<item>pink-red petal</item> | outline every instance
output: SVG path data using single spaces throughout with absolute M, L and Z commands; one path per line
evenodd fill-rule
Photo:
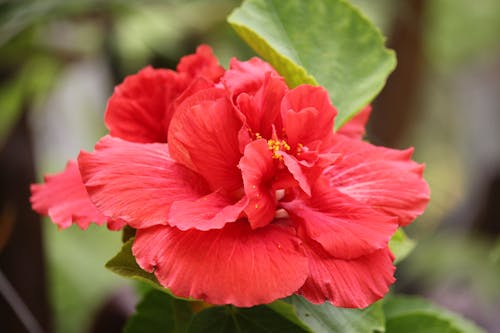
M 353 139 L 361 140 L 366 132 L 366 123 L 368 122 L 372 109 L 371 105 L 367 105 L 366 107 L 361 110 L 358 114 L 342 126 L 337 132 L 337 134 L 341 134 Z
M 412 150 L 400 151 L 383 147 L 379 147 L 357 140 L 350 139 L 341 135 L 336 135 L 332 151 L 342 154 L 342 158 L 328 169 L 326 174 L 329 179 L 330 185 L 360 202 L 368 205 L 377 210 L 398 218 L 400 225 L 407 225 L 423 212 L 429 200 L 429 188 L 422 176 L 423 166 L 411 160 Z
M 90 201 L 89 197 L 81 178 L 77 162 L 75 161 L 69 161 L 66 166 L 65 170 L 57 174 L 45 177 L 45 183 L 31 185 L 31 189 L 32 195 L 30 199 L 33 209 L 39 213 L 44 215 L 48 215 L 52 220 L 56 224 L 61 228 L 67 228 L 74 223 L 78 225 L 81 229 L 86 229 L 92 221 L 100 225 L 107 221 L 106 217 L 98 211 L 94 204 Z
M 333 126 L 334 118 L 337 113 L 336 109 L 332 105 L 328 93 L 324 88 L 307 85 L 301 85 L 289 91 L 282 101 L 281 110 L 281 116 L 283 120 L 283 126 L 287 134 L 289 144 L 293 149 L 300 144 L 305 145 L 317 141 L 325 141 L 330 139 L 333 134 Z
M 202 175 L 211 186 L 212 192 L 222 188 L 228 191 L 233 191 L 242 187 L 241 173 L 237 167 L 241 154 L 239 148 L 239 132 L 242 126 L 242 122 L 225 96 L 225 92 L 220 89 L 213 88 L 201 91 L 187 99 L 180 105 L 171 122 L 169 133 L 169 148 L 171 156 L 178 162 Z
M 279 152 L 283 159 L 284 164 L 287 168 L 293 177 L 298 183 L 301 189 L 309 196 L 311 195 L 311 185 L 309 184 L 309 180 L 301 165 L 298 160 L 294 157 L 286 153 Z
M 235 203 L 229 196 L 217 191 L 196 200 L 189 200 L 175 201 L 171 206 L 168 219 L 170 225 L 178 228 L 181 230 L 195 229 L 204 231 L 214 229 L 220 229 L 227 223 L 236 221 L 248 203 L 248 200 L 245 196 Z
M 180 78 L 178 74 L 170 70 L 160 69 L 154 69 L 150 67 L 146 67 L 134 75 L 128 76 L 121 84 L 116 87 L 108 103 L 105 115 L 105 122 L 112 136 L 119 137 L 129 141 L 145 143 L 160 142 L 166 142 L 168 126 L 173 110 L 172 105 L 175 99 L 187 86 L 187 82 Z
M 281 205 L 291 214 L 298 217 L 297 221 L 304 229 L 306 236 L 318 242 L 332 257 L 343 259 L 352 259 L 369 254 L 379 249 L 386 248 L 389 240 L 398 227 L 397 220 L 373 209 L 368 206 L 357 201 L 329 186 L 325 179 L 320 178 L 314 185 L 310 198 L 303 196 L 289 202 L 282 202 Z
M 263 84 L 266 74 L 269 73 L 275 77 L 279 77 L 279 74 L 267 62 L 255 57 L 247 61 L 239 61 L 235 58 L 231 59 L 229 68 L 221 79 L 221 81 L 229 92 L 233 101 L 235 101 L 239 94 L 243 92 L 254 96 L 257 91 Z
M 310 274 L 304 285 L 299 292 L 311 302 L 318 304 L 327 301 L 338 307 L 355 308 L 364 308 L 385 296 L 390 286 L 395 280 L 394 275 L 395 268 L 392 262 L 393 257 L 388 248 L 378 250 L 368 255 L 351 260 L 342 260 L 330 256 L 317 244 L 311 243 L 307 245 Z
M 109 230 L 111 230 L 115 231 L 120 230 L 126 226 L 127 224 L 125 221 L 121 220 L 108 220 L 107 226 Z
M 273 127 L 281 132 L 282 127 L 280 113 L 281 102 L 288 89 L 283 79 L 268 72 L 265 76 L 261 86 L 257 90 L 254 95 L 247 93 L 241 93 L 236 99 L 236 105 L 238 110 L 245 119 L 245 124 L 250 131 L 255 136 L 260 136 L 266 138 L 271 138 L 273 133 Z
M 211 304 L 232 304 L 242 307 L 268 303 L 296 292 L 303 285 L 308 273 L 308 261 L 302 251 L 300 242 L 291 230 L 280 225 L 270 225 L 254 230 L 244 221 L 237 221 L 226 225 L 223 229 L 206 231 L 191 230 L 185 231 L 166 226 L 159 226 L 138 230 L 133 247 L 133 253 L 139 265 L 147 271 L 154 272 L 160 283 L 178 296 L 202 299 Z
M 273 178 L 275 175 L 275 162 L 269 149 L 266 140 L 261 139 L 252 142 L 246 146 L 244 154 L 240 161 L 239 166 L 242 174 L 245 194 L 249 200 L 248 205 L 244 210 L 253 229 L 264 226 L 270 223 L 273 219 L 275 215 L 277 200 L 276 202 L 275 192 L 272 187 Z
M 105 136 L 96 144 L 94 153 L 81 152 L 78 161 L 82 178 L 92 201 L 104 215 L 108 216 L 114 220 L 123 221 L 135 228 L 143 228 L 158 224 L 168 224 L 167 218 L 170 206 L 175 200 L 183 200 L 196 199 L 208 192 L 208 187 L 201 177 L 190 170 L 172 160 L 169 155 L 167 144 L 154 143 L 144 144 L 130 142 L 109 136 Z
M 189 87 L 194 84 L 197 89 L 188 89 L 192 92 L 200 89 L 201 85 L 195 81 L 202 80 L 211 84 L 218 81 L 225 71 L 218 63 L 209 46 L 202 45 L 197 48 L 196 53 L 182 58 L 177 67 L 178 72 L 162 69 L 144 68 L 136 74 L 128 76 L 123 83 L 117 86 L 108 103 L 105 118 L 105 122 L 110 131 L 110 135 L 130 141 L 143 143 L 166 142 L 170 121 L 178 103 L 176 99 Z
M 220 66 L 217 59 L 214 55 L 211 48 L 207 45 L 199 45 L 194 54 L 182 57 L 177 67 L 177 71 L 180 73 L 187 74 L 189 78 L 202 77 L 216 83 L 224 73 L 224 68 Z

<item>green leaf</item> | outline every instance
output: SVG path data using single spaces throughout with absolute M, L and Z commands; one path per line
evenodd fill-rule
M 165 288 L 159 283 L 154 274 L 146 272 L 139 267 L 132 253 L 132 247 L 134 239 L 133 236 L 124 243 L 119 253 L 116 255 L 106 263 L 105 267 L 115 273 L 124 277 L 147 283 L 154 288 L 178 299 L 185 300 L 192 300 L 174 296 L 169 289 Z
M 123 228 L 122 233 L 122 242 L 124 243 L 131 239 L 131 238 L 135 237 L 136 229 L 133 228 L 127 225 Z
M 184 301 L 177 299 L 157 290 L 154 289 L 147 293 L 136 308 L 136 312 L 127 322 L 124 333 L 148 333 L 152 332 L 173 333 L 185 333 L 192 314 L 192 310 L 189 302 Z
M 302 328 L 307 332 L 314 332 L 299 318 L 294 306 L 284 301 L 279 300 L 272 303 L 266 305 L 266 306 L 290 321 L 296 325 Z
M 363 333 L 384 332 L 384 316 L 381 303 L 378 302 L 365 309 L 353 309 L 339 308 L 327 303 L 319 305 L 312 304 L 302 297 L 294 295 L 288 299 L 295 308 L 300 319 L 316 333 Z
M 389 298 L 383 304 L 384 311 L 386 315 L 386 333 L 399 333 L 403 332 L 422 333 L 484 333 L 484 331 L 473 323 L 449 311 L 432 304 L 425 300 L 417 297 L 401 296 Z
M 305 325 L 296 320 L 290 320 L 284 316 L 292 314 L 288 311 L 294 311 L 281 304 L 275 305 L 279 310 L 273 310 L 273 306 L 269 306 L 263 305 L 250 308 L 237 308 L 233 306 L 214 307 L 206 309 L 194 316 L 187 332 L 190 333 L 278 333 L 313 333 Z
M 389 73 L 395 68 L 396 62 L 394 52 L 384 47 L 384 39 L 379 31 L 356 9 L 344 0 L 290 0 L 286 1 L 276 0 L 247 0 L 228 17 L 228 21 L 236 31 L 255 51 L 272 64 L 275 69 L 286 78 L 288 84 L 292 87 L 305 83 L 322 85 L 329 91 L 331 99 L 339 112 L 335 122 L 337 129 L 371 101 L 382 88 Z
M 403 230 L 402 228 L 399 228 L 392 237 L 389 243 L 389 246 L 392 252 L 396 256 L 394 263 L 396 264 L 400 262 L 409 255 L 416 245 L 415 241 L 409 238 Z

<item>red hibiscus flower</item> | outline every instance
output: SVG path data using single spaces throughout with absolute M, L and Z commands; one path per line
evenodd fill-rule
M 332 130 L 336 113 L 324 88 L 302 85 L 290 90 L 270 65 L 256 58 L 243 62 L 233 60 L 229 68 L 222 76 L 213 57 L 196 55 L 182 60 L 177 72 L 147 69 L 128 79 L 116 89 L 109 103 L 105 119 L 111 134 L 99 140 L 93 153 L 82 152 L 77 160 L 80 174 L 73 163 L 65 173 L 34 187 L 33 205 L 36 210 L 50 215 L 63 228 L 72 220 L 83 226 L 91 220 L 126 224 L 137 229 L 132 252 L 141 268 L 155 274 L 159 282 L 178 296 L 198 298 L 214 304 L 230 304 L 245 306 L 267 303 L 298 292 L 314 303 L 328 301 L 341 307 L 364 307 L 383 297 L 394 280 L 393 256 L 388 248 L 388 241 L 398 226 L 405 226 L 424 211 L 430 191 L 422 177 L 423 166 L 411 161 L 411 150 L 401 151 L 374 146 L 360 140 L 370 109 L 366 109 L 335 134 Z M 88 201 L 87 208 L 55 194 L 65 183 L 79 186 L 78 195 Z M 76 176 L 65 179 L 62 175 L 70 173 Z M 43 201 L 42 194 L 54 195 Z

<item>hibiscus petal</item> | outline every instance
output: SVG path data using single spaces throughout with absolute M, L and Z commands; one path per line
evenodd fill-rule
M 366 107 L 361 110 L 358 114 L 342 126 L 337 132 L 337 134 L 341 134 L 353 139 L 361 140 L 364 135 L 366 131 L 366 123 L 368 122 L 372 109 L 371 105 L 367 105 Z
M 411 160 L 412 149 L 402 151 L 376 146 L 357 140 L 350 139 L 341 135 L 336 135 L 332 151 L 343 154 L 343 158 L 331 166 L 327 173 L 330 185 L 360 202 L 367 204 L 376 209 L 392 216 L 398 217 L 400 225 L 407 225 L 423 212 L 429 200 L 429 187 L 422 177 L 423 165 L 418 164 Z
M 356 258 L 386 247 L 389 240 L 398 227 L 396 219 L 370 208 L 329 186 L 325 179 L 320 178 L 312 189 L 311 197 L 299 197 L 289 202 L 282 202 L 281 206 L 294 215 L 300 217 L 299 222 L 303 227 L 308 237 L 320 243 L 327 252 L 335 258 L 348 259 Z
M 331 257 L 318 244 L 308 244 L 308 253 L 310 274 L 304 285 L 298 292 L 311 302 L 317 304 L 327 301 L 338 307 L 355 308 L 363 308 L 384 297 L 390 286 L 395 281 L 394 274 L 395 268 L 392 263 L 393 257 L 388 248 L 378 250 L 368 255 L 352 260 L 344 260 Z
M 245 193 L 249 200 L 248 205 L 244 210 L 253 229 L 266 225 L 272 221 L 274 217 L 277 203 L 274 190 L 272 187 L 272 181 L 275 174 L 275 161 L 272 157 L 272 153 L 269 150 L 266 140 L 261 139 L 254 141 L 246 146 L 244 154 L 240 161 L 239 166 L 241 170 L 244 184 Z
M 254 57 L 247 61 L 239 61 L 234 58 L 231 59 L 229 68 L 221 79 L 221 81 L 229 92 L 234 101 L 240 93 L 245 92 L 253 96 L 262 85 L 265 79 L 266 73 L 270 73 L 276 77 L 280 77 L 278 73 L 266 62 L 258 58 Z
M 177 109 L 185 100 L 194 95 L 198 92 L 206 89 L 213 88 L 214 86 L 213 82 L 210 81 L 203 77 L 198 77 L 194 79 L 193 79 L 189 86 L 177 97 L 174 103 L 174 108 Z
M 173 160 L 169 157 L 167 144 L 154 143 L 150 144 L 133 143 L 109 136 L 105 136 L 96 144 L 94 153 L 81 152 L 78 160 L 83 181 L 91 199 L 103 214 L 115 220 L 122 220 L 134 228 L 143 228 L 158 224 L 168 224 L 167 217 L 170 206 L 174 201 L 196 199 L 208 192 L 208 187 L 201 177 Z
M 82 229 L 86 229 L 92 221 L 100 225 L 107 221 L 106 217 L 98 211 L 94 204 L 90 200 L 87 192 L 82 182 L 78 165 L 76 161 L 72 160 L 68 162 L 64 171 L 55 175 L 45 176 L 45 184 L 35 184 L 31 185 L 31 189 L 32 195 L 30 199 L 33 209 L 39 213 L 44 215 L 48 215 L 52 220 L 56 224 L 61 228 L 67 228 L 74 223 L 78 225 Z
M 282 123 L 281 125 L 280 112 L 281 102 L 288 89 L 282 77 L 271 76 L 271 73 L 267 73 L 261 87 L 256 91 L 255 96 L 244 92 L 238 96 L 236 102 L 237 108 L 244 116 L 246 125 L 254 135 L 266 138 L 271 138 L 273 133 L 273 126 L 281 131 Z
M 226 195 L 224 195 L 217 191 L 196 200 L 175 201 L 171 206 L 168 219 L 169 225 L 174 226 L 182 230 L 194 229 L 206 231 L 212 229 L 220 229 L 227 223 L 236 221 L 241 213 L 248 203 L 248 199 L 244 197 L 237 202 L 233 204 L 232 200 Z
M 203 77 L 216 83 L 224 73 L 224 68 L 220 66 L 217 59 L 214 55 L 211 48 L 207 45 L 201 45 L 197 47 L 195 54 L 182 57 L 177 67 L 177 71 L 180 73 L 185 73 L 192 78 Z
M 298 183 L 301 189 L 309 196 L 311 195 L 311 189 L 308 178 L 303 169 L 301 165 L 296 158 L 286 153 L 278 152 L 283 158 L 283 162 L 294 178 Z
M 294 149 L 298 144 L 307 145 L 312 142 L 319 140 L 323 141 L 329 139 L 333 134 L 333 122 L 337 111 L 331 104 L 328 93 L 324 88 L 307 85 L 301 85 L 289 91 L 283 99 L 281 107 L 281 114 L 283 121 L 283 126 L 287 134 L 289 145 Z
M 214 88 L 201 91 L 184 101 L 179 107 L 172 120 L 169 131 L 169 147 L 171 156 L 178 162 L 190 168 L 203 176 L 210 185 L 212 190 L 215 191 L 221 188 L 230 191 L 236 190 L 242 187 L 241 174 L 237 167 L 241 154 L 239 149 L 238 136 L 243 123 L 225 96 L 224 90 Z
M 109 220 L 107 224 L 108 229 L 111 230 L 115 231 L 120 230 L 126 226 L 127 224 L 125 221 L 121 220 Z
M 123 83 L 117 86 L 108 102 L 105 117 L 105 122 L 112 136 L 119 137 L 129 141 L 145 143 L 154 142 L 166 142 L 168 125 L 173 110 L 170 106 L 178 95 L 186 88 L 187 83 L 171 70 L 157 69 L 146 67 L 134 75 L 128 76 Z
M 192 230 L 184 231 L 166 226 L 160 226 L 137 230 L 136 238 L 133 247 L 133 253 L 139 265 L 147 271 L 154 272 L 160 283 L 178 296 L 202 299 L 212 304 L 232 304 L 242 307 L 268 303 L 296 292 L 303 285 L 308 273 L 308 260 L 304 257 L 299 241 L 290 229 L 279 225 L 271 225 L 254 230 L 243 220 L 225 225 L 224 229 L 205 231 Z

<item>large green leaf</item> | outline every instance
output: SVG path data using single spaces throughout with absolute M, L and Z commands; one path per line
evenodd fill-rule
M 484 333 L 484 331 L 471 322 L 451 312 L 434 305 L 423 299 L 416 297 L 402 296 L 398 296 L 387 299 L 383 305 L 386 316 L 386 333 L 399 333 L 403 332 L 422 333 Z
M 396 62 L 394 53 L 384 47 L 384 40 L 380 32 L 356 9 L 344 0 L 247 0 L 229 16 L 228 21 L 241 37 L 259 54 L 274 66 L 292 87 L 303 83 L 320 84 L 328 90 L 334 104 L 338 109 L 339 113 L 336 120 L 337 129 L 372 100 L 382 88 L 388 75 L 395 67 Z
M 415 241 L 409 238 L 401 227 L 396 232 L 392 237 L 389 243 L 389 246 L 392 252 L 395 256 L 395 260 L 394 263 L 396 264 L 400 262 L 409 255 L 416 245 Z
M 194 316 L 187 333 L 272 333 L 313 333 L 305 325 L 294 319 L 293 309 L 287 308 L 287 304 L 278 304 L 280 305 L 269 306 L 263 305 L 250 308 L 238 308 L 231 306 L 215 307 L 209 308 L 201 312 Z M 293 316 L 289 319 L 288 315 Z
M 145 295 L 136 308 L 136 312 L 128 321 L 123 333 L 148 333 L 152 332 L 173 333 L 185 333 L 192 314 L 192 310 L 189 302 L 184 301 L 177 299 L 157 290 L 153 289 Z
M 384 316 L 380 302 L 375 303 L 369 307 L 363 310 L 357 309 L 348 309 L 335 307 L 328 303 L 318 305 L 312 304 L 300 296 L 293 296 L 288 299 L 295 308 L 300 319 L 316 333 L 363 333 L 384 332 Z

